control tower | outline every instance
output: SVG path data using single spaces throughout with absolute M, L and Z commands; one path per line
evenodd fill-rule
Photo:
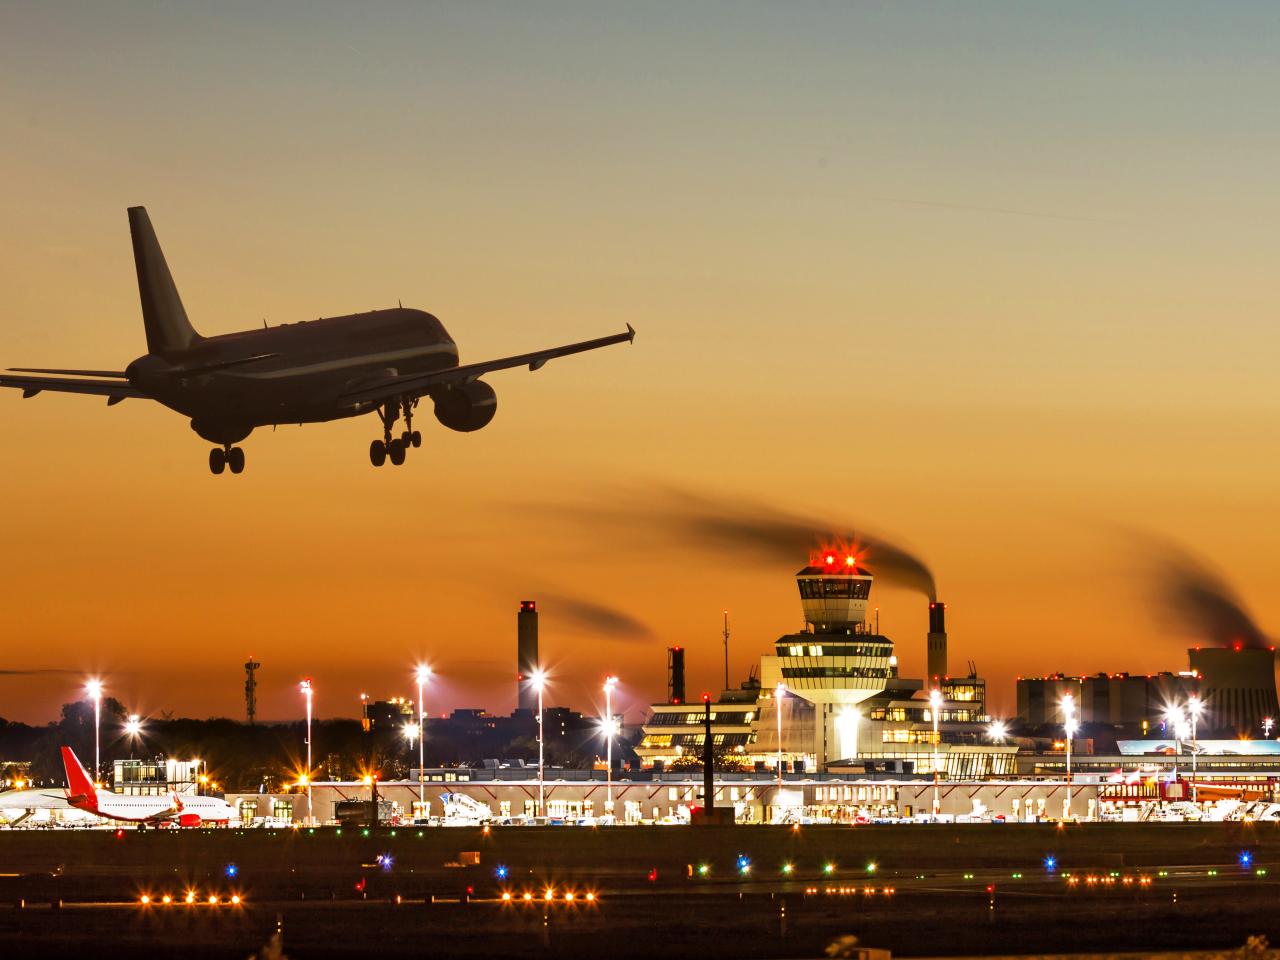
M 811 556 L 809 565 L 796 574 L 806 630 L 781 637 L 775 642 L 775 655 L 762 658 L 761 672 L 762 692 L 767 693 L 782 682 L 787 695 L 811 703 L 814 715 L 811 730 L 812 744 L 791 744 L 788 748 L 818 757 L 820 761 L 855 755 L 857 727 L 853 706 L 894 686 L 898 673 L 892 640 L 877 633 L 866 617 L 873 577 L 852 552 L 826 551 Z M 760 729 L 766 729 L 763 699 Z M 777 709 L 776 701 L 770 700 L 768 709 Z

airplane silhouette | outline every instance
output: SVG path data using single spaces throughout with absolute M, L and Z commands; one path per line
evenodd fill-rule
M 21 389 L 25 399 L 47 391 L 105 396 L 109 406 L 131 398 L 154 400 L 190 418 L 193 431 L 216 446 L 209 453 L 209 468 L 214 474 L 242 472 L 246 458 L 238 444 L 259 426 L 324 422 L 376 412 L 384 434 L 369 445 L 372 465 L 403 464 L 408 449 L 421 446 L 421 433 L 413 427 L 413 413 L 422 397 L 430 397 L 437 420 L 454 431 L 471 432 L 487 426 L 496 412 L 496 392 L 479 377 L 497 370 L 525 366 L 535 372 L 551 359 L 633 340 L 636 331 L 628 324 L 627 332 L 489 361 L 459 365 L 458 347 L 438 319 L 427 312 L 402 307 L 279 325 L 209 337 L 200 336 L 190 323 L 145 208 L 128 209 L 148 352 L 121 371 L 13 367 L 0 377 L 0 386 Z M 403 417 L 401 436 L 393 437 L 393 427 Z

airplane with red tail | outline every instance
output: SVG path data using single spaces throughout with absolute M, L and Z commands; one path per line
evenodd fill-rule
M 202 796 L 182 796 L 175 792 L 167 796 L 124 795 L 97 788 L 70 747 L 63 746 L 61 752 L 67 779 L 66 797 L 71 806 L 107 819 L 155 826 L 175 824 L 180 827 L 198 827 L 206 824 L 225 825 L 236 815 L 234 809 L 221 798 Z

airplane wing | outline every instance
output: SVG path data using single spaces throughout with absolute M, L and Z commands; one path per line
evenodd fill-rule
M 71 809 L 71 805 L 62 792 L 36 789 L 29 790 L 17 790 L 0 793 L 0 809 L 59 809 L 64 810 Z
M 10 372 L 60 375 L 60 376 L 106 378 L 127 379 L 129 375 L 123 371 L 89 370 L 79 369 L 44 368 L 9 368 Z
M 24 398 L 30 398 L 43 391 L 73 393 L 102 396 L 107 397 L 109 406 L 127 398 L 150 399 L 147 395 L 125 381 L 117 379 L 106 379 L 30 376 L 17 376 L 6 373 L 0 375 L 0 387 L 8 387 L 22 390 Z
M 468 383 L 487 373 L 504 369 L 526 366 L 532 371 L 538 370 L 549 360 L 624 342 L 633 342 L 635 330 L 628 323 L 626 332 L 568 345 L 560 346 L 505 358 L 462 365 L 424 374 L 409 374 L 364 384 L 342 396 L 341 400 L 348 403 L 377 402 L 405 396 L 414 397 L 427 393 L 432 387 Z

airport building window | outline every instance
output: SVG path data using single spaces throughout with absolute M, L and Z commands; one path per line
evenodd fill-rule
M 840 578 L 811 578 L 809 579 L 800 579 L 798 583 L 801 599 L 868 599 L 871 581 Z
M 272 817 L 276 819 L 293 821 L 293 801 L 289 800 L 277 798 L 272 802 Z
M 781 671 L 784 679 L 838 679 L 847 678 L 870 679 L 889 679 L 889 668 L 868 666 L 858 667 L 830 666 L 816 667 L 800 667 L 784 666 Z

